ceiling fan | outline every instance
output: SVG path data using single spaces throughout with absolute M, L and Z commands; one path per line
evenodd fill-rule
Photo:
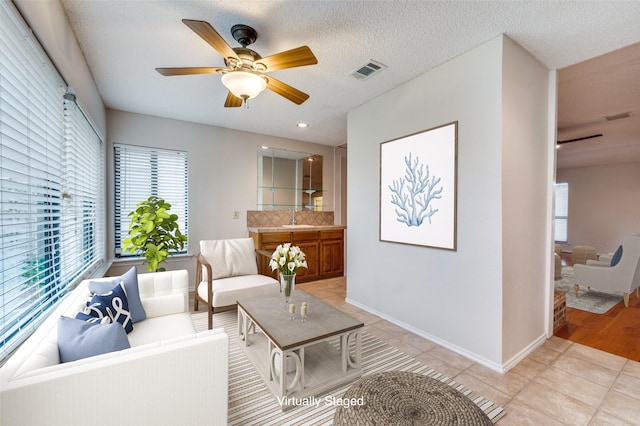
M 308 99 L 309 95 L 264 73 L 272 71 L 302 66 L 317 64 L 317 59 L 308 46 L 303 46 L 263 58 L 256 52 L 246 47 L 257 40 L 257 32 L 248 25 L 234 25 L 231 29 L 231 35 L 243 46 L 232 48 L 208 22 L 185 19 L 181 21 L 197 34 L 224 57 L 226 67 L 193 67 L 171 68 L 155 68 L 159 73 L 165 76 L 190 75 L 197 74 L 222 74 L 221 81 L 229 90 L 224 107 L 239 107 L 248 100 L 255 97 L 267 88 L 299 105 Z

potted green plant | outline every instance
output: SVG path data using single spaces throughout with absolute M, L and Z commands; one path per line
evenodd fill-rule
M 183 249 L 187 241 L 187 236 L 182 234 L 177 223 L 178 215 L 169 213 L 171 205 L 164 200 L 155 196 L 150 196 L 149 198 L 138 203 L 135 210 L 129 213 L 131 220 L 129 227 L 129 237 L 123 241 L 123 250 L 132 253 L 141 252 L 148 262 L 147 270 L 152 271 L 165 271 L 158 266 L 174 251 L 179 251 Z

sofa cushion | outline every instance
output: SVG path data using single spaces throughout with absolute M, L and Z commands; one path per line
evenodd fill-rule
M 162 316 L 170 315 L 185 312 L 184 305 L 185 307 L 185 298 L 184 294 L 171 294 L 167 295 L 159 296 L 143 299 L 143 304 L 145 308 L 145 312 L 147 313 L 147 319 Z M 136 327 L 140 324 L 141 323 L 137 323 Z
M 116 323 L 112 324 L 98 324 L 77 319 L 62 316 L 58 320 L 58 347 L 61 363 L 69 362 L 101 354 L 127 349 L 130 345 L 125 332 L 121 325 Z
M 102 294 L 94 294 L 88 303 L 84 313 L 94 317 L 100 318 L 109 317 L 113 323 L 119 323 L 128 334 L 133 330 L 133 326 L 127 298 L 122 281 L 120 284 L 116 284 L 109 292 Z
M 258 273 L 255 252 L 255 246 L 252 238 L 242 238 L 240 239 L 216 240 L 206 240 L 200 241 L 200 251 L 212 268 L 212 279 L 216 280 L 227 277 L 247 275 L 253 275 Z
M 134 330 L 127 336 L 132 347 L 158 342 L 195 333 L 195 328 L 190 313 L 178 313 L 176 314 L 150 318 L 140 323 L 136 324 Z
M 213 281 L 214 293 L 212 302 L 212 306 L 219 307 L 235 305 L 238 299 L 248 297 L 261 296 L 278 293 L 280 289 L 278 281 L 269 276 L 259 275 L 250 275 L 225 278 Z M 197 290 L 200 297 L 207 301 L 207 281 L 200 283 Z
M 111 290 L 114 284 L 118 284 L 123 280 L 133 323 L 141 321 L 146 318 L 146 314 L 142 304 L 139 291 L 137 271 L 135 266 L 131 268 L 124 274 L 119 277 L 113 277 L 108 280 L 90 281 L 88 284 L 89 291 L 95 294 L 103 294 Z
M 611 260 L 610 266 L 614 266 L 617 265 L 620 260 L 622 256 L 623 250 L 622 245 L 620 245 L 612 257 Z

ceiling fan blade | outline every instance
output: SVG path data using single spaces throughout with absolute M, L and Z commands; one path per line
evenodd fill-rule
M 271 71 L 309 65 L 313 65 L 318 63 L 317 59 L 308 46 L 302 46 L 300 47 L 283 52 L 264 58 L 257 60 L 256 63 L 262 64 L 266 67 L 266 71 Z
M 243 100 L 240 98 L 234 95 L 229 91 L 224 105 L 226 107 L 238 107 L 242 106 Z
M 214 74 L 224 70 L 224 68 L 214 67 L 184 67 L 180 68 L 156 68 L 156 71 L 165 76 L 191 75 L 196 74 Z
M 209 23 L 204 21 L 184 19 L 181 21 L 202 38 L 225 58 L 234 58 L 240 61 L 240 59 L 236 53 L 231 47 Z
M 295 103 L 299 105 L 306 101 L 309 97 L 309 95 L 289 85 L 269 76 L 267 78 L 267 88 L 282 96 Z

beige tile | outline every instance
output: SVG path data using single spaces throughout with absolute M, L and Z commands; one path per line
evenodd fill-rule
M 474 364 L 474 362 L 465 357 L 454 352 L 441 346 L 438 346 L 428 352 L 429 354 L 442 360 L 462 370 L 467 368 Z
M 529 355 L 530 358 L 542 363 L 548 365 L 552 363 L 560 356 L 561 352 L 554 349 L 549 346 L 544 345 L 539 348 Z
M 404 336 L 398 337 L 392 337 L 387 340 L 389 344 L 399 350 L 412 357 L 414 357 L 424 352 L 424 351 L 412 345 L 407 341 L 403 338 Z
M 556 360 L 556 362 L 552 365 L 556 368 L 567 372 L 576 376 L 581 377 L 594 383 L 609 387 L 613 384 L 617 376 L 616 372 L 612 370 L 593 363 L 591 362 L 569 356 L 563 355 Z
M 613 385 L 612 389 L 616 391 L 624 394 L 634 398 L 638 400 L 638 404 L 640 404 L 640 378 L 639 378 L 625 374 L 621 374 Z
M 506 412 L 505 416 L 499 420 L 497 424 L 501 426 L 559 426 L 563 424 L 520 401 L 516 400 L 513 400 L 504 407 Z
M 636 423 L 630 423 L 611 415 L 601 411 L 598 411 L 588 426 L 633 426 L 638 424 Z
M 396 336 L 396 337 L 399 336 L 404 335 L 408 333 L 408 331 L 388 321 L 383 320 L 376 324 L 377 327 L 390 333 Z
M 428 352 L 424 352 L 414 357 L 419 361 L 431 368 L 450 378 L 454 377 L 459 374 L 465 370 L 465 368 L 460 368 L 447 363 L 439 358 L 435 357 Z
M 560 338 L 556 336 L 553 336 L 545 341 L 544 346 L 548 348 L 559 352 L 563 352 L 573 345 L 573 343 L 565 339 Z
M 514 372 L 510 371 L 505 374 L 501 374 L 479 364 L 475 364 L 467 369 L 465 373 L 472 375 L 479 379 L 484 381 L 504 393 L 510 397 L 512 397 L 529 383 L 529 379 Z
M 549 367 L 548 365 L 535 360 L 530 357 L 527 357 L 520 362 L 513 368 L 509 371 L 516 373 L 529 379 L 532 379 Z
M 346 304 L 348 305 L 344 305 L 342 311 L 361 321 L 366 325 L 373 325 L 373 324 L 377 325 L 383 322 L 378 316 L 372 314 L 360 309 L 356 308 L 352 310 L 350 309 L 343 309 L 350 305 Z
M 410 332 L 409 332 L 402 336 L 402 339 L 411 345 L 419 349 L 423 352 L 431 350 L 439 346 L 437 344 L 422 337 Z
M 563 393 L 538 383 L 533 382 L 516 395 L 515 399 L 525 403 L 544 414 L 556 420 L 569 425 L 587 425 L 595 413 L 596 409 L 586 404 L 568 396 Z
M 606 413 L 622 419 L 633 424 L 638 424 L 638 419 L 640 419 L 640 404 L 638 400 L 624 394 L 614 391 L 613 391 L 608 394 L 603 403 L 601 410 Z
M 511 397 L 505 393 L 493 387 L 485 381 L 467 373 L 464 372 L 454 377 L 454 380 L 462 385 L 504 407 L 509 401 Z
M 627 360 L 628 359 L 622 357 L 576 343 L 566 350 L 564 354 L 565 355 L 584 360 L 618 372 L 623 368 Z
M 621 371 L 625 374 L 630 375 L 637 378 L 640 378 L 640 362 L 629 360 L 627 360 L 627 362 Z
M 596 408 L 600 405 L 609 390 L 606 386 L 599 385 L 580 377 L 556 368 L 549 368 L 534 379 L 534 381 L 563 393 Z
M 369 333 L 385 341 L 389 341 L 390 339 L 395 338 L 393 334 L 381 329 L 375 325 L 368 326 L 366 324 L 364 330 Z

